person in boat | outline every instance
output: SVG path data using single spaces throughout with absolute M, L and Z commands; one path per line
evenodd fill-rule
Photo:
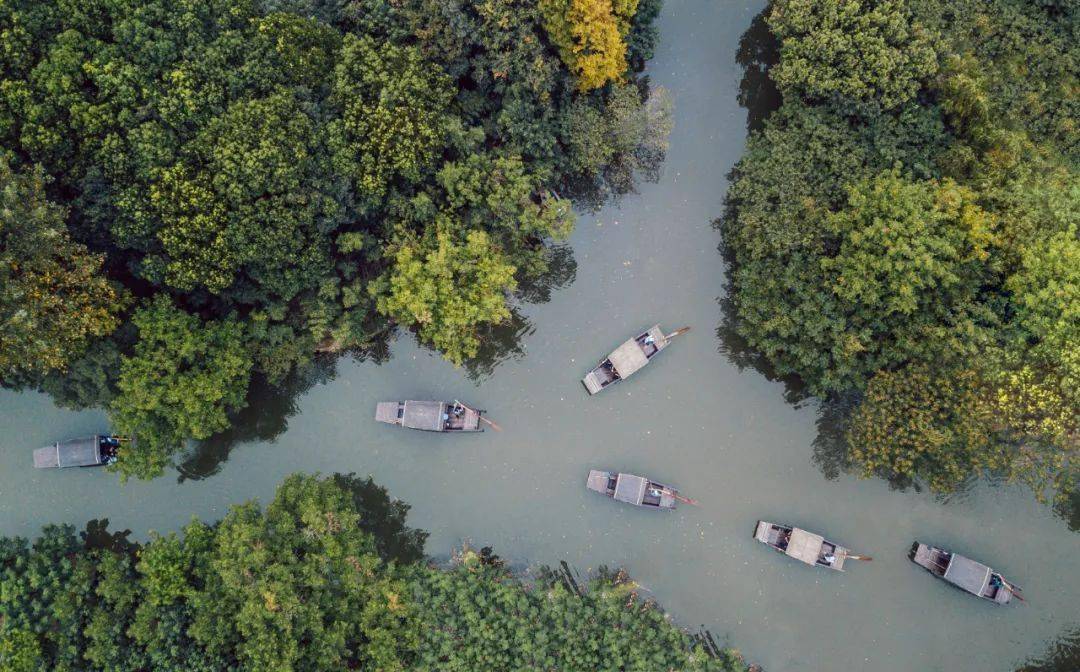
M 823 557 L 823 562 L 827 565 L 832 565 L 835 561 L 835 555 L 831 552 L 827 552 Z
M 102 462 L 106 464 L 112 464 L 116 462 L 118 450 L 120 443 L 119 438 L 111 436 L 106 436 L 100 438 L 99 446 Z
M 650 333 L 651 334 L 647 334 L 643 342 L 647 346 L 655 344 L 655 340 L 654 336 Z
M 663 492 L 659 489 L 654 487 L 650 489 L 650 494 L 655 497 L 660 498 Z

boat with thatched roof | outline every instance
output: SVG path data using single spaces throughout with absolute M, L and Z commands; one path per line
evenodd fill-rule
M 618 501 L 641 507 L 663 509 L 674 509 L 681 498 L 675 489 L 639 476 L 629 474 L 590 470 L 587 481 L 587 488 L 601 493 Z
M 125 438 L 111 435 L 96 435 L 57 442 L 51 445 L 33 450 L 34 468 L 57 468 L 101 466 L 115 462 L 120 444 Z
M 590 395 L 594 394 L 628 377 L 648 364 L 657 354 L 668 346 L 673 338 L 689 331 L 689 326 L 665 336 L 659 324 L 657 324 L 619 346 L 583 378 L 583 383 Z
M 755 539 L 784 554 L 811 566 L 828 568 L 844 572 L 843 566 L 846 560 L 868 560 L 872 558 L 852 554 L 849 549 L 827 540 L 822 536 L 796 527 L 777 524 L 765 521 L 758 521 L 754 535 Z
M 1018 588 L 988 566 L 953 552 L 916 541 L 913 545 L 909 555 L 911 560 L 924 568 L 933 575 L 969 593 L 997 604 L 1008 604 L 1014 595 L 1021 599 Z
M 470 408 L 456 401 L 407 401 L 381 402 L 377 404 L 375 419 L 380 422 L 417 430 L 437 432 L 483 432 L 481 424 L 484 411 Z

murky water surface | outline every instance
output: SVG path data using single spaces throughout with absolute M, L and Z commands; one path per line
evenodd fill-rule
M 103 470 L 33 471 L 30 448 L 104 428 L 102 414 L 60 411 L 43 395 L 0 392 L 0 533 L 31 535 L 45 522 L 84 523 L 88 518 L 109 517 L 114 528 L 173 530 L 194 515 L 215 519 L 231 504 L 252 497 L 268 499 L 283 476 L 296 470 L 367 472 L 413 506 L 411 522 L 431 532 L 427 551 L 440 556 L 463 541 L 490 546 L 517 563 L 566 561 L 583 570 L 604 562 L 624 566 L 686 626 L 704 625 L 771 670 L 935 670 L 1008 671 L 1061 645 L 1057 670 L 1073 669 L 1076 633 L 1080 630 L 1079 534 L 1022 489 L 981 484 L 945 503 L 920 493 L 892 491 L 885 482 L 842 476 L 829 480 L 829 426 L 814 402 L 790 402 L 795 395 L 742 361 L 722 326 L 723 267 L 712 220 L 721 213 L 727 173 L 742 151 L 748 121 L 737 101 L 744 70 L 735 60 L 739 42 L 763 4 L 721 0 L 669 0 L 661 21 L 662 43 L 650 70 L 653 83 L 673 92 L 677 121 L 661 180 L 581 221 L 571 241 L 577 277 L 545 303 L 523 305 L 505 361 L 466 374 L 401 336 L 385 364 L 341 360 L 333 377 L 294 397 L 264 396 L 245 414 L 243 427 L 205 448 L 177 474 L 125 486 Z M 954 548 L 992 564 L 1023 587 L 1029 602 L 996 609 L 933 579 L 906 559 L 907 549 L 915 538 Z M 489 410 L 506 431 L 467 436 L 434 436 L 375 424 L 372 419 L 377 400 L 457 397 Z M 633 379 L 589 399 L 578 380 L 600 357 L 638 329 L 658 321 L 670 330 L 688 323 L 694 328 Z M 875 558 L 842 574 L 801 566 L 752 541 L 751 531 L 759 518 L 805 526 Z M 702 504 L 669 514 L 631 509 L 584 490 L 585 473 L 593 467 L 643 474 L 676 486 Z M 743 100 L 768 105 L 769 95 L 744 91 Z

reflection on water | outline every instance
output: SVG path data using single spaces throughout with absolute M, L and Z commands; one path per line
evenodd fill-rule
M 480 347 L 476 356 L 464 362 L 463 367 L 468 378 L 478 385 L 491 376 L 499 365 L 509 360 L 522 358 L 525 354 L 521 339 L 534 332 L 533 324 L 516 308 L 511 308 L 511 316 L 501 324 L 482 330 L 480 334 Z
M 782 97 L 776 86 L 769 76 L 769 69 L 779 61 L 779 44 L 769 29 L 766 20 L 771 8 L 771 3 L 755 17 L 750 28 L 741 36 L 735 61 L 744 68 L 744 74 L 740 82 L 738 101 L 741 106 L 747 109 L 747 130 L 752 131 L 760 130 L 769 114 L 780 107 Z
M 817 433 L 812 443 L 813 450 L 812 461 L 820 470 L 826 479 L 833 480 L 846 473 L 850 473 L 852 464 L 848 453 L 846 435 L 851 413 L 857 401 L 857 395 L 842 395 L 824 401 L 820 404 L 815 424 Z
M 1067 523 L 1071 531 L 1080 531 L 1080 488 L 1074 490 L 1068 495 L 1056 503 L 1055 510 Z
M 136 548 L 136 544 L 128 539 L 132 531 L 128 529 L 110 533 L 108 529 L 110 522 L 108 518 L 88 520 L 85 529 L 80 535 L 86 549 L 91 550 L 99 549 L 111 551 L 117 553 L 130 553 Z
M 1018 668 L 1016 672 L 1075 672 L 1080 669 L 1080 629 L 1064 637 L 1053 644 L 1046 655 L 1033 660 Z
M 361 478 L 352 473 L 344 474 L 338 473 L 333 476 L 335 483 L 352 494 L 354 504 L 361 515 L 360 528 L 373 535 L 379 555 L 382 559 L 406 563 L 416 562 L 424 558 L 424 545 L 429 533 L 422 530 L 408 527 L 406 521 L 410 506 L 404 502 L 390 497 L 386 488 L 375 483 L 371 476 Z
M 297 399 L 317 384 L 327 383 L 334 379 L 338 354 L 320 355 L 309 367 L 291 375 L 281 385 L 272 385 L 260 377 L 256 377 L 249 388 L 246 407 L 232 415 L 230 428 L 192 446 L 177 466 L 178 481 L 201 480 L 218 473 L 234 448 L 240 444 L 258 441 L 271 442 L 287 430 L 289 418 L 297 413 Z M 362 361 L 367 358 L 382 362 L 379 352 L 385 352 L 382 348 L 355 354 Z
M 553 244 L 546 249 L 548 269 L 546 273 L 537 278 L 520 282 L 517 294 L 518 298 L 527 303 L 537 304 L 550 302 L 552 296 L 552 292 L 569 286 L 575 280 L 577 272 L 577 264 L 572 247 L 567 244 Z

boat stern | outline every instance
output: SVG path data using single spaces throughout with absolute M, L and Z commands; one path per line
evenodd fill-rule
M 603 389 L 604 385 L 604 380 L 597 370 L 593 370 L 586 375 L 581 381 L 590 395 L 594 395 Z
M 400 425 L 402 416 L 403 406 L 400 402 L 378 402 L 376 410 L 375 419 L 377 421 L 389 424 Z
M 610 496 L 609 483 L 612 475 L 610 473 L 597 470 L 590 470 L 587 479 L 587 488 L 594 491 Z

